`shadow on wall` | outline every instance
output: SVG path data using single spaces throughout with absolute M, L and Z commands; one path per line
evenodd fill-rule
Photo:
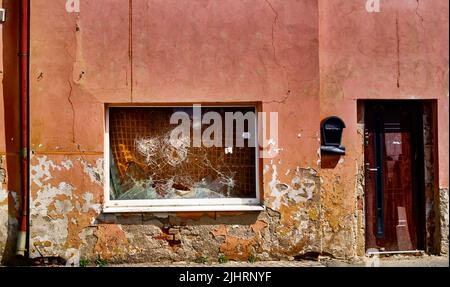
M 337 165 L 339 162 L 341 158 L 341 155 L 323 154 L 321 156 L 321 168 L 324 169 L 334 169 Z
M 2 260 L 0 265 L 16 265 L 20 264 L 14 255 L 16 244 L 16 237 L 18 225 L 19 212 L 16 207 L 20 196 L 20 126 L 19 118 L 20 116 L 19 85 L 18 43 L 19 27 L 18 19 L 19 5 L 19 1 L 11 0 L 3 0 L 3 6 L 7 11 L 7 17 L 6 22 L 2 24 L 2 37 L 3 49 L 2 53 L 3 59 L 3 67 L 0 67 L 1 71 L 3 92 L 4 115 L 5 131 L 5 135 L 6 151 L 0 151 L 5 152 L 7 177 L 4 182 L 4 188 L 8 191 L 7 222 L 0 222 L 0 224 L 7 225 L 7 238 L 0 238 L 4 243 L 4 249 L 0 251 Z M 16 195 L 14 199 L 13 194 Z

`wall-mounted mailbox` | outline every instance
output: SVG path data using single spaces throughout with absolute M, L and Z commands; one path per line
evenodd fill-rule
M 341 145 L 343 129 L 346 127 L 344 122 L 338 117 L 333 116 L 327 118 L 322 121 L 321 126 L 321 150 L 323 153 L 343 155 L 345 154 L 345 147 Z

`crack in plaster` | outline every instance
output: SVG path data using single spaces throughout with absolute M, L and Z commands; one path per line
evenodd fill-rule
M 68 97 L 68 101 L 70 104 L 72 112 L 72 142 L 75 143 L 76 143 L 75 134 L 75 122 L 76 116 L 74 106 L 72 99 L 72 97 L 73 87 L 70 79 L 69 78 L 68 83 L 70 88 Z
M 278 23 L 279 15 L 269 0 L 265 0 L 265 1 L 268 5 L 272 11 L 274 15 L 274 19 L 272 25 L 271 41 L 273 53 L 273 57 L 276 65 L 284 71 L 286 75 L 287 85 L 287 90 L 288 90 L 285 96 L 280 100 L 264 101 L 264 103 L 275 103 L 284 104 L 289 97 L 291 93 L 289 75 L 286 66 L 280 64 L 277 57 L 275 43 L 275 27 L 276 27 Z
M 76 29 L 75 36 L 76 46 L 75 57 L 69 52 L 66 46 L 66 52 L 72 60 L 73 62 L 71 73 L 68 80 L 69 90 L 68 101 L 71 107 L 72 113 L 72 143 L 76 144 L 79 151 L 80 151 L 80 144 L 77 144 L 75 131 L 76 113 L 74 105 L 72 98 L 73 98 L 73 83 L 78 84 L 82 81 L 83 77 L 86 73 L 83 67 L 84 60 L 82 48 L 81 28 L 79 16 L 78 14 L 75 19 L 75 23 Z M 75 80 L 74 75 L 76 69 L 78 72 L 78 79 Z
M 418 18 L 419 17 L 421 21 L 421 26 L 423 27 L 424 18 L 423 17 L 419 12 L 420 4 L 420 0 L 416 0 L 417 2 L 417 6 L 415 12 Z

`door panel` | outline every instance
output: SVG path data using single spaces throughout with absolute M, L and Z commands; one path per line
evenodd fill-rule
M 423 191 L 423 155 L 421 109 L 420 103 L 405 102 L 367 102 L 366 108 L 365 150 L 366 164 L 366 238 L 367 248 L 375 248 L 386 251 L 401 251 L 422 249 L 422 238 L 421 217 L 424 216 L 423 205 L 421 200 Z

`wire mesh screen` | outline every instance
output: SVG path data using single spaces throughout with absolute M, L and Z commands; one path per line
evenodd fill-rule
M 255 109 L 251 107 L 201 107 L 201 115 L 210 112 L 215 112 L 223 119 L 220 130 L 222 139 L 220 146 L 206 147 L 202 145 L 194 148 L 193 141 L 193 107 L 114 107 L 109 110 L 111 196 L 111 200 L 155 199 L 196 198 L 256 198 L 256 146 L 249 144 L 250 139 L 246 138 L 242 147 L 232 146 L 225 146 L 226 138 L 232 137 L 234 144 L 239 135 L 234 127 L 231 131 L 226 132 L 225 125 L 226 113 L 254 113 Z M 175 112 L 184 112 L 189 118 L 191 128 L 189 136 L 177 139 L 176 145 L 171 139 L 171 133 L 178 126 L 170 123 L 170 119 Z M 246 122 L 244 131 L 256 138 L 256 130 Z M 202 133 L 211 125 L 201 124 Z

